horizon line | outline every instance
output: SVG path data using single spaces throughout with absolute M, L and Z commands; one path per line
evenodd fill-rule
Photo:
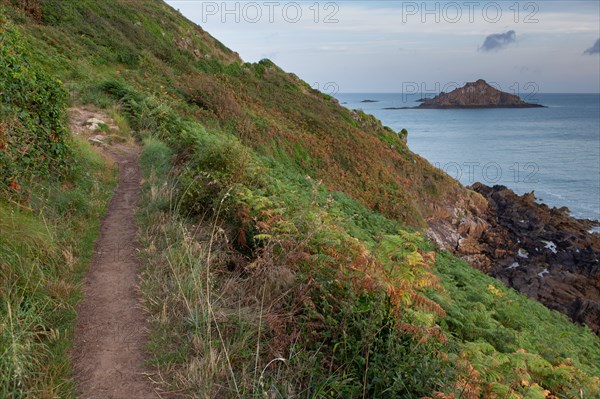
M 424 93 L 426 92 L 418 93 L 405 93 L 401 91 L 383 91 L 379 92 L 373 91 L 374 92 L 368 91 L 346 91 L 342 92 L 341 91 L 332 95 L 341 94 L 401 94 L 412 95 L 433 94 L 431 93 Z M 537 92 L 536 94 L 593 94 L 600 95 L 600 92 Z

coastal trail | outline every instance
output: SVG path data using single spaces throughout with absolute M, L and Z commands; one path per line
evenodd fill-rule
M 83 290 L 83 300 L 77 308 L 77 319 L 72 357 L 78 397 L 85 399 L 116 399 L 135 398 L 145 399 L 160 398 L 146 374 L 150 371 L 143 365 L 146 358 L 144 348 L 147 337 L 147 322 L 138 287 L 139 264 L 136 258 L 136 234 L 135 213 L 139 199 L 141 174 L 138 161 L 139 149 L 133 144 L 118 144 L 104 147 L 103 152 L 114 160 L 119 170 L 119 181 L 101 224 L 100 233 L 89 270 L 85 278 Z

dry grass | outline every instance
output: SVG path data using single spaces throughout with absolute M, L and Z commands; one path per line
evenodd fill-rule
M 154 328 L 153 343 L 165 339 L 186 347 L 186 353 L 177 361 L 159 365 L 166 369 L 174 369 L 170 383 L 174 391 L 186 390 L 202 397 L 249 397 L 258 395 L 257 376 L 262 372 L 258 369 L 264 366 L 262 359 L 268 349 L 261 346 L 261 334 L 276 328 L 278 316 L 275 311 L 289 280 L 294 277 L 292 272 L 281 267 L 278 273 L 255 272 L 250 276 L 228 270 L 230 246 L 223 229 L 215 224 L 210 228 L 189 225 L 173 216 L 162 215 L 157 218 L 153 227 L 142 234 L 146 248 L 143 255 L 148 266 L 143 276 L 144 286 L 150 311 L 154 314 L 153 322 Z M 159 358 L 162 351 L 156 346 Z
M 153 333 L 150 344 L 155 354 L 155 363 L 168 375 L 167 390 L 204 398 L 223 397 L 264 397 L 265 392 L 260 383 L 265 369 L 283 366 L 279 359 L 284 355 L 280 348 L 267 346 L 268 339 L 281 328 L 279 306 L 294 278 L 294 271 L 284 264 L 267 249 L 251 263 L 232 248 L 232 229 L 219 222 L 219 212 L 210 220 L 198 220 L 193 225 L 178 216 L 177 204 L 173 203 L 172 188 L 152 172 L 145 178 L 145 194 L 149 203 L 169 204 L 168 209 L 145 209 L 142 217 L 144 228 L 139 236 L 143 247 L 142 254 L 146 267 L 142 277 L 142 289 L 146 296 L 147 308 L 152 315 Z M 185 352 L 171 358 L 174 348 L 185 348 Z

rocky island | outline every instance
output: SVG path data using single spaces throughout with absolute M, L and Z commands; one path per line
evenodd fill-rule
M 523 101 L 519 96 L 504 92 L 495 88 L 482 79 L 480 79 L 475 82 L 466 83 L 463 87 L 454 90 L 448 93 L 443 92 L 433 98 L 423 98 L 418 101 L 422 103 L 416 107 L 385 108 L 388 109 L 434 109 L 489 108 L 535 108 L 544 107 L 543 105 L 530 103 Z

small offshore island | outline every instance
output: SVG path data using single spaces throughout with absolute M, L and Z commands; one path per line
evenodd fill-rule
M 466 83 L 463 87 L 455 89 L 449 93 L 442 92 L 437 96 L 433 98 L 423 98 L 418 101 L 422 103 L 416 107 L 397 107 L 383 108 L 387 110 L 412 109 L 461 109 L 484 108 L 539 108 L 545 106 L 538 104 L 528 103 L 522 100 L 519 96 L 501 91 L 488 84 L 485 80 L 480 79 L 475 82 Z

